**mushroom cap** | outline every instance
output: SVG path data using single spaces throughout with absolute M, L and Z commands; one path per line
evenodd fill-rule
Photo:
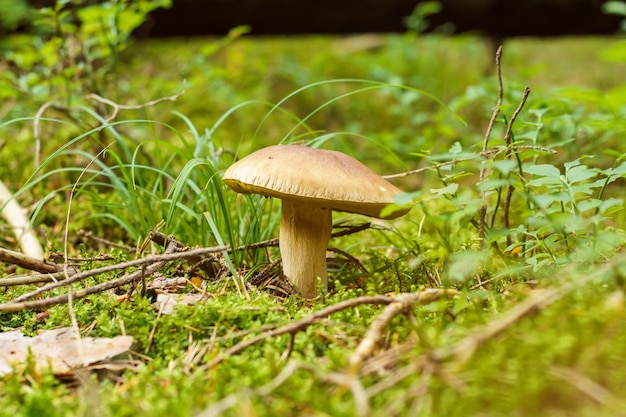
M 254 193 L 318 206 L 335 210 L 361 214 L 381 219 L 381 212 L 385 206 L 394 203 L 394 197 L 403 192 L 360 162 L 341 152 L 317 149 L 298 145 L 276 145 L 261 149 L 236 162 L 225 171 L 223 181 L 237 193 Z M 411 207 L 399 207 L 391 213 L 386 213 L 385 219 L 389 219 L 405 215 Z

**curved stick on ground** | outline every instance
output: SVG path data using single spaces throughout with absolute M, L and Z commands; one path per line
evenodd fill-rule
M 24 254 L 32 258 L 40 260 L 44 260 L 44 252 L 33 229 L 24 209 L 18 204 L 11 193 L 2 181 L 0 181 L 0 206 L 3 218 L 9 223 Z
M 383 338 L 383 332 L 392 319 L 400 314 L 409 312 L 412 307 L 416 304 L 427 304 L 436 301 L 445 296 L 454 295 L 459 294 L 458 291 L 450 289 L 432 289 L 419 292 L 401 294 L 393 298 L 393 302 L 387 305 L 381 313 L 371 323 L 363 339 L 349 360 L 350 368 L 353 373 L 358 373 L 365 359 L 369 358 L 373 353 L 376 346 Z
M 444 296 L 457 294 L 456 290 L 438 289 L 430 289 L 422 292 L 408 293 L 395 296 L 380 295 L 364 296 L 346 300 L 322 309 L 300 320 L 288 323 L 278 328 L 272 329 L 250 339 L 243 340 L 216 357 L 205 365 L 206 369 L 211 369 L 218 365 L 225 359 L 240 353 L 247 348 L 263 341 L 268 338 L 286 334 L 294 335 L 298 332 L 304 330 L 309 326 L 337 312 L 361 305 L 368 304 L 383 305 L 387 305 L 395 303 L 407 303 L 409 299 L 412 304 L 418 302 L 425 304 L 436 300 Z

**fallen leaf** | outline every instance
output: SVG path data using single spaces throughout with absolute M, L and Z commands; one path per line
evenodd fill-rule
M 128 350 L 133 342 L 133 336 L 119 336 L 111 338 L 95 338 L 89 337 L 81 338 L 72 327 L 44 331 L 35 337 L 26 337 L 19 331 L 0 333 L 0 375 L 4 375 L 13 371 L 14 367 L 22 365 L 30 354 L 39 368 L 50 367 L 55 375 L 62 375 L 71 373 L 75 370 L 112 358 Z
M 165 315 L 170 315 L 174 314 L 176 306 L 179 304 L 186 305 L 193 305 L 203 300 L 207 296 L 204 294 L 180 294 L 158 293 L 155 303 L 152 304 L 154 309 Z

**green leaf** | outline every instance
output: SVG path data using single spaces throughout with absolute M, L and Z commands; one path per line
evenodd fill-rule
M 510 184 L 511 182 L 507 179 L 489 179 L 478 183 L 478 189 L 481 191 L 486 191 L 488 190 L 506 186 Z
M 462 150 L 463 150 L 461 145 L 460 142 L 457 141 L 450 147 L 449 152 L 451 154 L 458 154 L 462 152 Z
M 623 199 L 614 198 L 610 198 L 604 201 L 603 201 L 599 208 L 599 212 L 605 214 L 610 214 L 614 213 L 623 209 L 623 205 L 624 203 Z
M 507 174 L 516 169 L 517 165 L 516 161 L 508 159 L 504 160 L 497 160 L 493 162 L 493 168 L 503 174 Z
M 602 202 L 601 200 L 595 199 L 587 199 L 580 201 L 577 205 L 578 209 L 581 213 L 601 206 Z
M 607 14 L 621 15 L 626 17 L 626 3 L 622 1 L 608 1 L 602 5 L 602 11 Z
M 589 168 L 585 165 L 579 165 L 567 170 L 566 171 L 566 176 L 567 180 L 571 183 L 581 182 L 594 177 L 598 174 L 596 171 Z
M 458 185 L 457 183 L 453 183 L 443 188 L 433 189 L 429 189 L 432 193 L 440 195 L 453 194 L 458 190 Z
M 532 175 L 547 177 L 556 178 L 560 178 L 561 173 L 560 173 L 559 169 L 552 165 L 546 164 L 541 164 L 539 165 L 531 165 L 525 168 L 525 172 Z

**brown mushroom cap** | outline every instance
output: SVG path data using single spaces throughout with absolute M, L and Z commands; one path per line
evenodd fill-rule
M 222 180 L 237 193 L 252 193 L 309 204 L 334 210 L 356 213 L 379 218 L 384 207 L 394 202 L 394 196 L 404 193 L 354 158 L 337 151 L 323 150 L 297 145 L 276 145 L 259 150 L 240 160 L 227 169 Z M 396 218 L 405 214 L 411 209 L 407 207 L 399 207 L 394 211 L 386 215 L 386 219 Z

